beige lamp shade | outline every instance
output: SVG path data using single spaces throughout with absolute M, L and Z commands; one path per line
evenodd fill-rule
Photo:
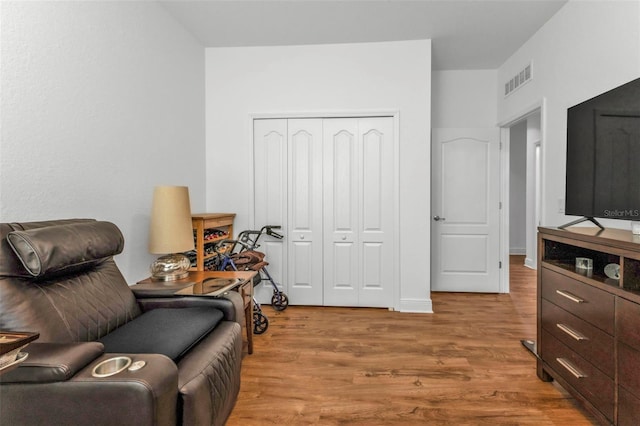
M 180 186 L 158 186 L 154 190 L 150 224 L 149 241 L 149 252 L 155 254 L 168 254 L 188 251 L 194 249 L 194 244 L 189 194 L 188 187 Z

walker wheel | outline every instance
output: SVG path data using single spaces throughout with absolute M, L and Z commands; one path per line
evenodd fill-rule
M 253 333 L 256 334 L 262 334 L 267 330 L 269 323 L 268 324 L 268 319 L 265 315 L 260 312 L 254 312 L 253 316 L 254 326 Z
M 276 293 L 272 296 L 271 303 L 272 308 L 277 311 L 282 311 L 286 309 L 288 306 L 288 302 L 289 304 L 288 298 L 285 293 L 279 292 L 279 298 L 277 293 Z

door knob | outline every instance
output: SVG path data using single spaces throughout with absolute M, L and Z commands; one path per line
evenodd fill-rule
M 343 242 L 345 239 L 346 241 L 346 237 L 344 234 L 342 237 Z
M 433 217 L 433 220 L 436 221 L 445 221 L 445 218 L 441 218 L 441 217 L 437 215 Z
M 300 239 L 303 240 L 304 240 L 305 236 L 304 238 L 304 235 L 300 235 Z

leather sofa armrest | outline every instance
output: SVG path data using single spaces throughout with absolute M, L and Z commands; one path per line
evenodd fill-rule
M 104 353 L 104 347 L 102 343 L 96 342 L 64 343 L 39 343 L 35 342 L 27 346 L 23 351 L 28 353 L 28 357 L 19 367 L 0 376 L 0 383 L 44 383 L 65 381 L 70 379 L 78 372 Z
M 194 297 L 184 296 L 186 297 L 169 297 L 147 298 L 138 298 L 137 301 L 143 311 L 147 311 L 158 308 L 175 308 L 198 307 L 213 307 L 218 309 L 223 312 L 223 320 L 241 323 L 243 311 L 237 312 L 235 305 L 231 300 L 222 297 L 218 298 L 214 297 L 202 297 L 198 296 Z
M 227 292 L 220 296 L 220 298 L 225 299 L 231 302 L 234 306 L 235 316 L 234 321 L 238 322 L 243 327 L 245 323 L 245 312 L 243 296 L 239 292 L 235 291 L 230 291 L 232 292 Z
M 99 425 L 176 426 L 177 421 L 178 383 L 178 369 L 174 362 L 165 356 L 157 354 L 127 354 L 105 353 L 94 360 L 65 382 L 51 383 L 0 383 L 0 393 L 2 397 L 2 416 L 0 416 L 0 425 L 36 424 Z M 92 369 L 101 362 L 117 356 L 129 356 L 133 362 L 144 361 L 145 365 L 136 371 L 125 370 L 109 377 L 92 377 Z

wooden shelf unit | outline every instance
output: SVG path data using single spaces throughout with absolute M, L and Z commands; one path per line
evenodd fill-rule
M 202 214 L 192 214 L 192 221 L 194 232 L 196 260 L 196 264 L 190 269 L 193 271 L 206 271 L 205 267 L 207 260 L 216 256 L 215 252 L 211 252 L 207 253 L 207 245 L 225 239 L 233 239 L 233 225 L 235 213 L 202 213 Z M 205 231 L 216 229 L 224 232 L 224 234 L 210 239 L 205 240 Z
M 640 237 L 625 230 L 573 227 L 568 229 L 539 228 L 537 315 L 537 374 L 540 379 L 546 381 L 556 380 L 604 425 L 634 425 L 640 417 L 640 371 L 636 368 L 640 363 Z M 620 279 L 608 278 L 604 272 L 604 267 L 611 262 L 620 265 Z M 575 269 L 575 257 L 586 257 L 593 260 L 593 270 Z

